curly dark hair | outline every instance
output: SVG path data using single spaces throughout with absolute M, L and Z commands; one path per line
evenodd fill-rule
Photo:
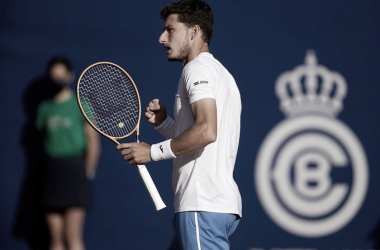
M 185 24 L 188 27 L 192 27 L 198 24 L 203 32 L 203 38 L 206 43 L 210 43 L 211 38 L 213 34 L 214 28 L 213 29 L 214 21 L 214 17 L 210 6 L 206 3 L 200 0 L 180 0 L 182 1 L 172 3 L 164 6 L 160 11 L 160 15 L 163 20 L 166 20 L 167 17 L 172 14 L 178 14 L 178 21 Z

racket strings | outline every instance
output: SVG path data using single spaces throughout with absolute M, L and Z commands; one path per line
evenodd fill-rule
M 139 100 L 133 84 L 127 75 L 117 67 L 106 64 L 99 64 L 89 69 L 81 78 L 79 88 L 79 96 L 82 107 L 87 117 L 99 130 L 108 135 L 114 137 L 123 137 L 133 132 L 139 121 Z

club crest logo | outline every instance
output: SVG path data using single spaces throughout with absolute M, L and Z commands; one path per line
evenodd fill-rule
M 353 131 L 345 124 L 336 117 L 343 109 L 343 101 L 347 92 L 347 84 L 342 75 L 318 64 L 314 51 L 308 51 L 305 60 L 305 64 L 296 67 L 291 71 L 282 73 L 278 78 L 275 85 L 276 94 L 280 101 L 280 110 L 284 113 L 286 118 L 274 127 L 265 138 L 258 152 L 254 172 L 254 179 L 259 200 L 269 217 L 280 227 L 286 231 L 298 236 L 312 238 L 326 236 L 338 231 L 348 224 L 358 212 L 366 196 L 369 181 L 367 160 L 365 152 L 359 140 Z

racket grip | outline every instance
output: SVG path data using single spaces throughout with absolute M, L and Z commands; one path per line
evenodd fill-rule
M 137 165 L 137 168 L 149 193 L 155 205 L 157 211 L 158 211 L 167 207 L 166 206 L 163 201 L 151 177 L 145 165 Z

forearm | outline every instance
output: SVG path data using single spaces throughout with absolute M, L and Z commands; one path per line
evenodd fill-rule
M 163 135 L 166 139 L 170 139 L 174 138 L 175 134 L 175 121 L 170 117 L 168 115 L 164 122 L 163 122 L 158 126 L 154 128 Z
M 171 149 L 173 153 L 177 156 L 188 154 L 196 151 L 205 147 L 209 144 L 214 142 L 216 139 L 216 128 L 211 127 L 207 124 L 201 123 L 195 123 L 179 136 L 171 140 Z
M 87 173 L 89 178 L 93 178 L 97 167 L 100 154 L 101 150 L 100 137 L 89 125 L 85 129 L 86 134 L 87 146 L 85 158 L 85 165 Z
M 205 147 L 216 140 L 217 136 L 217 116 L 215 99 L 209 98 L 205 98 L 193 103 L 191 106 L 194 119 L 194 123 L 186 130 L 178 136 L 172 139 L 155 144 L 152 145 L 150 149 L 150 155 L 152 160 L 155 161 L 174 158 L 177 156 L 185 155 L 196 151 Z

